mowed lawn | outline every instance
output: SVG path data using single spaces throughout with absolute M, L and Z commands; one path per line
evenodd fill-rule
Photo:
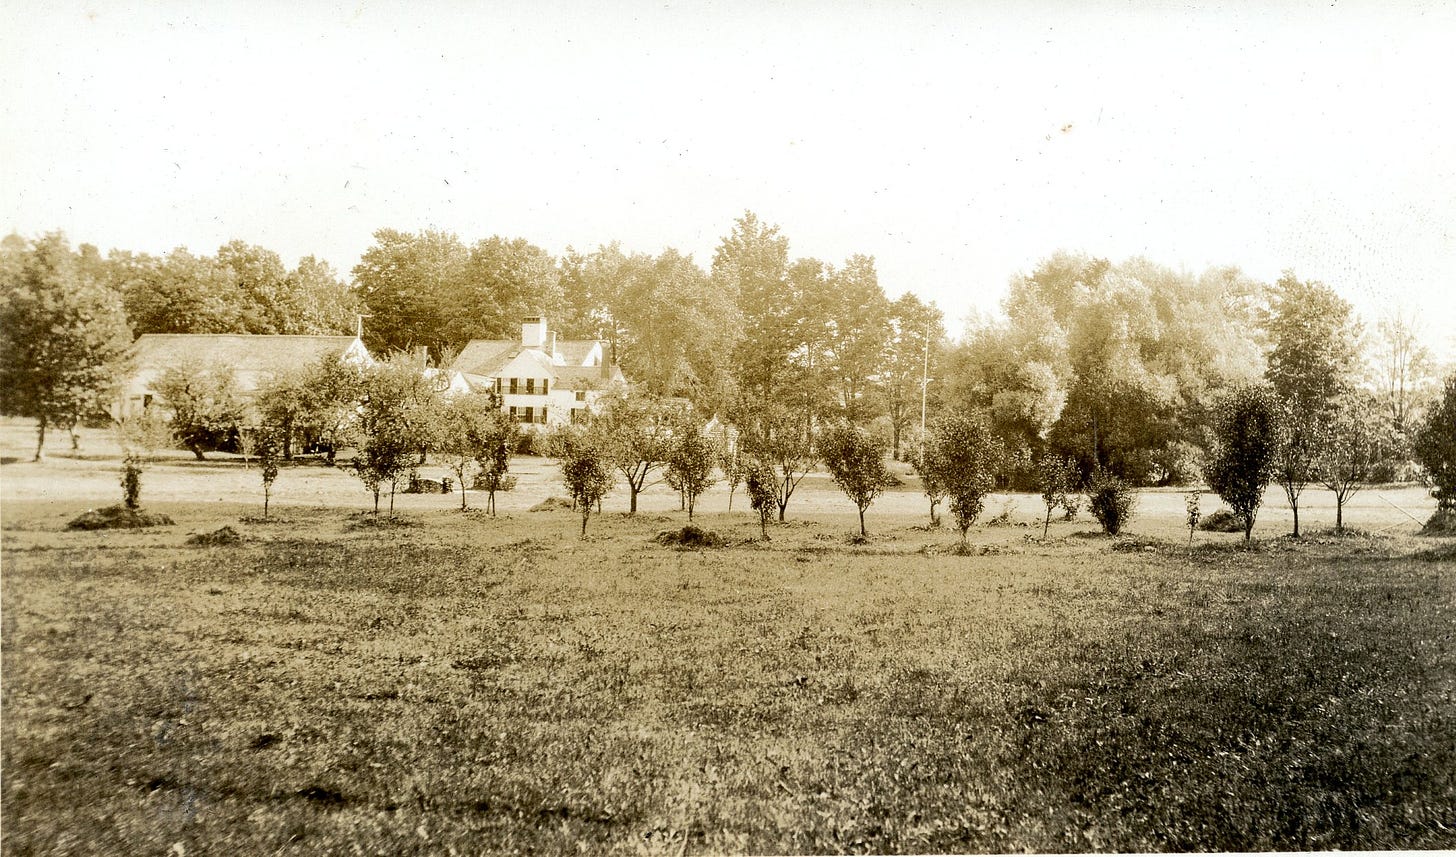
M 697 553 L 651 542 L 682 515 L 607 513 L 580 542 L 571 512 L 521 513 L 497 520 L 442 509 L 407 514 L 407 525 L 378 526 L 344 509 L 286 509 L 283 523 L 240 523 L 241 508 L 171 509 L 190 524 L 141 533 L 60 533 L 26 523 L 9 504 L 4 559 L 4 849 L 6 853 L 271 853 L 692 852 L 916 852 L 1211 849 L 1436 848 L 1456 846 L 1456 557 L 1450 541 L 1409 537 L 1267 541 L 1253 553 L 1200 533 L 1201 548 L 1079 536 L 1087 525 L 1060 525 L 1046 544 L 1017 528 L 985 529 L 980 556 L 948 556 L 949 533 L 917 530 L 913 519 L 883 519 L 870 545 L 847 544 L 848 518 L 812 519 L 775 527 L 762 545 L 747 514 L 714 513 L 701 520 L 735 544 Z M 187 533 L 229 523 L 244 533 L 238 546 L 188 547 Z

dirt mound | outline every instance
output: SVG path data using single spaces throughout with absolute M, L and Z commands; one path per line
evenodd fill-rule
M 1199 531 L 1233 533 L 1244 533 L 1244 523 L 1242 518 L 1230 510 L 1226 509 L 1218 509 L 1201 519 L 1197 527 Z
M 549 497 L 529 508 L 530 512 L 550 511 L 559 509 L 570 510 L 574 508 L 574 504 L 569 499 L 556 497 Z
M 711 548 L 722 547 L 726 545 L 726 540 L 714 531 L 705 530 L 690 524 L 678 530 L 666 530 L 658 533 L 653 539 L 655 543 L 666 546 L 674 546 L 696 548 Z
M 164 514 L 150 513 L 117 505 L 97 510 L 89 510 L 68 523 L 66 530 L 90 530 L 127 529 L 171 525 L 175 522 Z
M 1456 511 L 1446 510 L 1438 510 L 1428 520 L 1420 531 L 1421 535 L 1456 535 Z
M 190 536 L 187 540 L 187 544 L 197 546 L 224 546 L 240 544 L 242 540 L 241 536 L 232 526 L 225 526 L 210 533 L 201 533 Z

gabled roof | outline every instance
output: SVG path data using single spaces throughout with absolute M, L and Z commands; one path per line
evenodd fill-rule
M 465 373 L 492 377 L 522 350 L 520 343 L 514 340 L 491 340 L 477 339 L 470 341 L 451 364 L 452 369 Z
M 556 340 L 554 357 L 541 348 L 525 347 L 517 340 L 493 340 L 475 339 L 467 344 L 451 365 L 453 369 L 466 373 L 493 377 L 521 352 L 534 352 L 546 358 L 545 363 L 555 366 L 582 367 L 599 344 L 599 340 Z
M 360 340 L 354 336 L 214 334 L 145 334 L 132 344 L 132 352 L 136 369 L 163 369 L 186 364 L 219 365 L 246 372 L 279 373 L 319 361 L 327 355 L 341 360 L 346 352 Z
M 583 366 L 592 352 L 599 344 L 599 340 L 558 340 L 556 344 L 556 352 L 564 364 L 570 366 Z

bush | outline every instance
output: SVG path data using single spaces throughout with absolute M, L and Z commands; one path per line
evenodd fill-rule
M 1456 374 L 1445 381 L 1441 399 L 1428 412 L 1425 420 L 1414 436 L 1414 455 L 1424 469 L 1433 497 L 1438 501 L 1438 509 L 1445 511 L 1456 511 Z
M 1087 489 L 1091 512 L 1107 534 L 1115 535 L 1119 534 L 1133 514 L 1136 504 L 1136 494 L 1131 485 L 1114 475 L 1100 470 L 1092 476 Z
M 1456 511 L 1444 509 L 1438 509 L 1428 520 L 1421 531 L 1422 535 L 1456 535 Z
M 1198 530 L 1211 532 L 1242 533 L 1246 530 L 1245 522 L 1240 516 L 1228 509 L 1220 509 L 1202 518 L 1198 525 Z

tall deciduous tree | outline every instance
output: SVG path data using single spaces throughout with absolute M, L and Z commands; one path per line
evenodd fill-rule
M 1294 515 L 1294 535 L 1299 535 L 1298 501 L 1304 486 L 1316 477 L 1318 444 L 1332 418 L 1336 400 L 1352 388 L 1358 363 L 1361 329 L 1353 319 L 1351 306 L 1330 288 L 1318 282 L 1299 280 L 1292 271 L 1286 271 L 1271 292 L 1271 304 L 1263 322 L 1270 345 L 1265 376 L 1277 397 L 1281 411 L 1280 423 L 1282 440 L 1278 453 L 1277 475 Z
M 36 460 L 42 460 L 46 430 L 49 426 L 74 427 L 80 419 L 103 408 L 123 366 L 130 338 L 118 296 L 79 270 L 77 259 L 63 235 L 54 232 L 28 246 L 22 241 L 7 241 L 3 248 L 0 287 L 0 411 L 37 420 Z
M 1374 356 L 1374 374 L 1395 432 L 1402 436 L 1407 433 L 1415 402 L 1420 391 L 1425 388 L 1431 377 L 1434 364 L 1431 350 L 1421 341 L 1419 324 L 1415 317 L 1408 317 L 1399 313 L 1392 313 L 1379 321 L 1377 325 L 1378 336 Z
M 668 248 L 655 259 L 638 261 L 616 295 L 611 316 L 618 326 L 617 334 L 621 342 L 620 359 L 626 373 L 650 395 L 687 397 L 710 413 L 722 407 L 727 396 L 729 365 L 726 356 L 731 353 L 737 326 L 735 306 L 691 258 Z
M 884 365 L 890 331 L 889 318 L 890 306 L 879 283 L 873 257 L 854 254 L 831 278 L 833 300 L 829 308 L 829 348 L 832 374 L 837 392 L 837 408 L 844 418 L 854 424 L 861 424 L 879 410 L 871 400 Z
M 333 268 L 326 262 L 313 256 L 304 256 L 288 275 L 287 286 L 289 309 L 282 332 L 293 334 L 307 334 L 318 335 L 355 333 L 356 317 L 361 307 L 357 295 L 349 285 L 341 280 Z
M 751 212 L 745 212 L 718 246 L 711 264 L 714 283 L 737 303 L 743 318 L 742 334 L 734 355 L 735 374 L 741 387 L 762 395 L 772 389 L 793 348 L 794 307 L 787 297 L 788 239 L 779 233 L 778 227 L 764 224 Z
M 940 372 L 945 336 L 943 313 L 932 303 L 925 303 L 912 293 L 908 292 L 890 304 L 888 320 L 890 330 L 883 373 L 886 410 L 891 422 L 893 458 L 900 460 L 902 450 L 902 440 L 907 430 L 920 419 L 923 401 L 928 412 L 931 395 L 929 379 Z
M 565 307 L 558 268 L 553 256 L 522 238 L 509 239 L 493 235 L 471 246 L 459 281 L 442 292 L 439 307 L 440 339 L 458 348 L 473 338 L 510 338 L 518 334 L 521 317 L 541 315 L 552 317 L 559 315 Z
M 124 295 L 127 315 L 137 335 L 153 333 L 211 333 L 246 332 L 245 321 L 247 314 L 242 295 L 235 287 L 235 271 L 212 257 L 195 255 L 183 248 L 177 248 L 161 260 L 146 255 L 114 254 L 109 258 L 114 277 Z
M 358 295 L 370 318 L 365 327 L 365 341 L 374 351 L 403 350 L 424 346 L 437 352 L 451 343 L 445 329 L 447 316 L 453 313 L 450 305 L 466 275 L 470 253 L 455 234 L 432 230 L 414 234 L 392 229 L 382 229 L 374 232 L 375 244 L 365 251 L 353 272 Z

